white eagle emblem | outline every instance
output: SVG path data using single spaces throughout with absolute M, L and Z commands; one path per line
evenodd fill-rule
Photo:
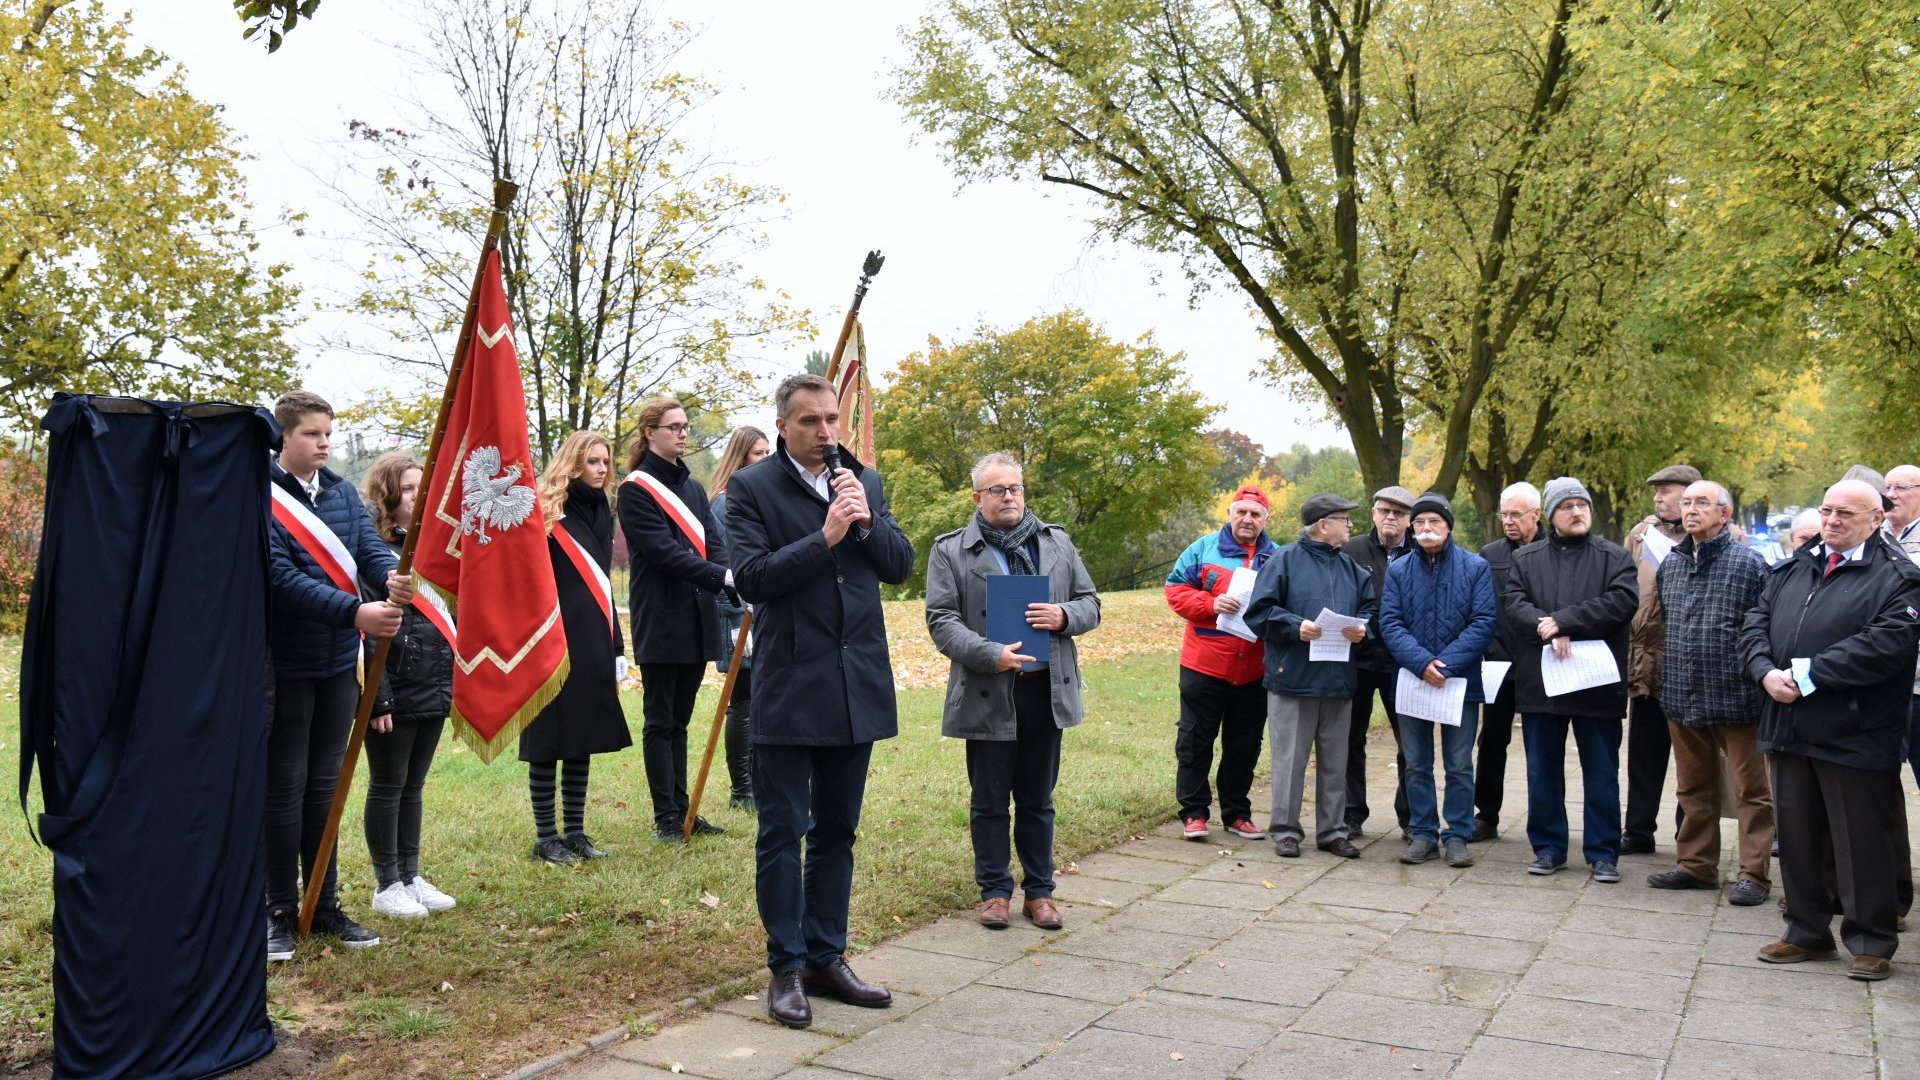
M 479 543 L 486 544 L 492 542 L 486 530 L 489 525 L 500 530 L 510 529 L 527 521 L 535 509 L 537 496 L 531 487 L 517 485 L 523 471 L 517 464 L 503 470 L 500 451 L 497 447 L 483 446 L 473 451 L 463 468 L 463 486 L 461 528 L 464 535 L 478 534 Z

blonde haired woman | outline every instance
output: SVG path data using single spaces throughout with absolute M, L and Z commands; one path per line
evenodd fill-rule
M 715 597 L 732 583 L 724 540 L 716 533 L 706 493 L 683 462 L 690 428 L 686 409 L 673 398 L 655 398 L 642 405 L 638 434 L 628 452 L 629 473 L 619 488 L 619 517 L 630 555 L 631 585 L 630 601 L 635 663 L 640 664 L 643 693 L 643 751 L 658 841 L 671 843 L 685 840 L 682 824 L 687 812 L 687 729 L 707 663 L 721 657 L 724 626 Z M 693 833 L 710 834 L 724 831 L 696 817 Z
M 625 650 L 608 580 L 612 559 L 613 519 L 608 497 L 612 477 L 611 444 L 605 436 L 583 431 L 568 435 L 540 478 L 539 491 L 569 653 L 570 672 L 559 693 L 521 735 L 518 756 L 529 765 L 529 787 L 537 834 L 533 857 L 559 865 L 606 856 L 583 831 L 591 754 L 620 751 L 633 743 L 616 689 Z M 554 798 L 558 771 L 565 833 L 555 827 Z
M 753 812 L 750 741 L 751 657 L 743 655 L 736 684 L 726 712 L 725 753 L 731 788 L 729 804 L 735 808 Z M 711 512 L 715 533 L 724 544 L 729 540 L 725 519 L 726 485 L 734 473 L 769 456 L 771 446 L 765 433 L 756 427 L 743 426 L 732 431 L 713 474 Z M 723 639 L 723 652 L 717 663 L 723 672 L 731 663 L 733 647 L 746 607 L 724 592 L 717 601 L 726 624 Z

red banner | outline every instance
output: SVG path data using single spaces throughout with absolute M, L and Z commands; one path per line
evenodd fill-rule
M 415 554 L 414 570 L 452 599 L 458 616 L 452 714 L 457 734 L 486 762 L 518 736 L 558 692 L 568 671 L 568 656 L 529 444 L 524 389 L 512 340 L 512 328 L 497 252 L 491 252 L 483 270 L 473 338 L 459 378 L 434 475 L 421 485 L 426 504 Z

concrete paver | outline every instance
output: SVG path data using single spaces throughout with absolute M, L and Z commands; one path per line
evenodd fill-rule
M 1232 1080 L 1379 1078 L 1490 1080 L 1560 1076 L 1703 1080 L 1780 1076 L 1811 1080 L 1920 1076 L 1920 963 L 1900 955 L 1893 980 L 1869 985 L 1845 979 L 1845 961 L 1775 966 L 1754 959 L 1780 928 L 1774 905 L 1734 909 L 1720 891 L 1653 891 L 1644 877 L 1672 865 L 1671 835 L 1661 834 L 1658 854 L 1622 860 L 1620 885 L 1595 884 L 1578 862 L 1552 877 L 1529 876 L 1523 821 L 1513 814 L 1498 841 L 1473 846 L 1473 868 L 1398 864 L 1398 835 L 1368 835 L 1356 862 L 1308 849 L 1299 859 L 1278 859 L 1267 841 L 1244 841 L 1217 830 L 1206 843 L 1185 842 L 1171 823 L 1060 870 L 1058 894 L 1068 927 L 1046 934 L 1018 919 L 1008 931 L 988 932 L 962 911 L 848 959 L 862 976 L 895 990 L 895 1008 L 869 1011 L 817 1000 L 815 1028 L 791 1032 L 765 1019 L 762 984 L 646 1038 L 623 1042 L 559 1069 L 559 1080 L 646 1080 L 674 1074 L 724 1080 L 994 1080 L 998 1077 Z M 1515 752 L 1508 771 L 1508 809 L 1525 807 L 1523 760 Z M 1391 769 L 1374 777 L 1373 806 L 1391 806 Z M 1737 872 L 1729 851 L 1721 873 L 1729 881 Z

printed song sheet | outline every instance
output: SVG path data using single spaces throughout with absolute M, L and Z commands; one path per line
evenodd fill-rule
M 1233 570 L 1225 595 L 1238 599 L 1241 605 L 1235 612 L 1219 612 L 1216 619 L 1216 629 L 1248 641 L 1256 641 L 1256 636 L 1243 620 L 1257 577 L 1257 571 L 1247 567 L 1240 567 Z
M 1571 655 L 1565 660 L 1556 659 L 1551 644 L 1542 646 L 1541 666 L 1544 691 L 1548 697 L 1559 696 L 1620 681 L 1619 669 L 1606 642 L 1599 640 L 1574 640 Z
M 1426 720 L 1448 726 L 1460 726 L 1462 719 L 1467 682 L 1464 678 L 1445 678 L 1443 687 L 1435 688 L 1404 668 L 1399 668 L 1396 690 L 1395 711 L 1402 716 Z
M 1324 607 L 1313 621 L 1322 629 L 1322 637 L 1309 643 L 1309 661 L 1346 662 L 1350 657 L 1351 644 L 1342 633 L 1347 626 L 1366 627 L 1367 620 L 1334 612 Z
M 1657 568 L 1665 558 L 1677 545 L 1657 528 L 1649 526 L 1642 535 L 1642 556 Z
M 1511 661 L 1482 660 L 1481 665 L 1481 678 L 1483 686 L 1483 694 L 1486 701 L 1490 703 L 1495 700 L 1512 666 Z

